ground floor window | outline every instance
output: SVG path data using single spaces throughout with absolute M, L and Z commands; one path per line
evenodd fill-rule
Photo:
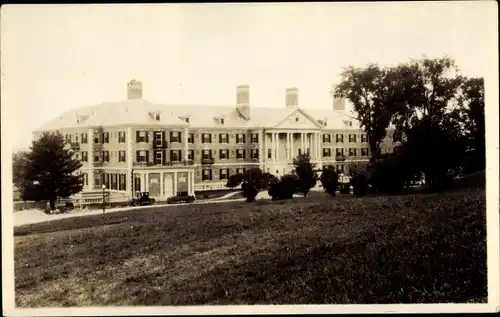
M 212 170 L 210 169 L 204 169 L 202 172 L 202 180 L 204 181 L 208 181 L 212 180 Z

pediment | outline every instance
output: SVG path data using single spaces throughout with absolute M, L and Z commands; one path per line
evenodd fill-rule
M 275 127 L 278 129 L 317 129 L 321 128 L 320 124 L 315 120 L 299 109 L 292 113 L 288 116 Z

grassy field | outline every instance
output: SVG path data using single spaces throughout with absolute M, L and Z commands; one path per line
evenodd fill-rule
M 481 189 L 436 195 L 420 195 L 392 197 L 330 197 L 315 192 L 311 197 L 278 202 L 262 201 L 252 204 L 238 202 L 128 211 L 42 223 L 15 228 L 15 270 L 16 304 L 20 307 L 109 305 L 273 304 L 294 304 L 329 303 L 334 304 L 472 302 L 486 302 L 487 294 L 485 208 L 485 192 Z

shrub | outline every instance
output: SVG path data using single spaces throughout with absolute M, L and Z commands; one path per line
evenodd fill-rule
M 242 185 L 242 191 L 243 195 L 246 199 L 247 202 L 254 202 L 256 197 L 258 193 L 258 189 L 251 183 L 247 182 L 243 182 Z
M 342 183 L 344 184 L 340 184 L 340 194 L 350 194 L 350 184 L 348 183 Z
M 317 175 L 315 169 L 315 164 L 311 163 L 311 159 L 308 153 L 300 154 L 300 155 L 293 159 L 293 163 L 294 167 L 293 174 L 301 181 L 297 185 L 297 191 L 300 191 L 306 197 L 311 188 L 315 186 L 317 182 Z
M 365 174 L 363 173 L 359 173 L 361 174 L 354 175 L 351 180 L 351 184 L 353 187 L 353 194 L 357 196 L 364 196 L 367 194 L 368 188 L 368 180 Z
M 320 180 L 325 192 L 333 196 L 335 196 L 339 185 L 338 175 L 334 167 L 330 165 L 324 168 L 321 175 Z
M 268 193 L 272 198 L 272 200 L 288 199 L 292 199 L 294 194 L 299 190 L 299 180 L 297 176 L 293 174 L 288 174 L 283 176 L 280 180 L 273 180 L 270 184 L 269 188 Z

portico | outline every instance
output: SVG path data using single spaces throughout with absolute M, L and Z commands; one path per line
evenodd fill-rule
M 175 195 L 179 192 L 186 192 L 190 195 L 194 195 L 194 170 L 191 168 L 179 169 L 158 169 L 138 170 L 134 170 L 133 175 L 133 191 L 149 192 L 150 196 L 157 199 L 166 199 Z

